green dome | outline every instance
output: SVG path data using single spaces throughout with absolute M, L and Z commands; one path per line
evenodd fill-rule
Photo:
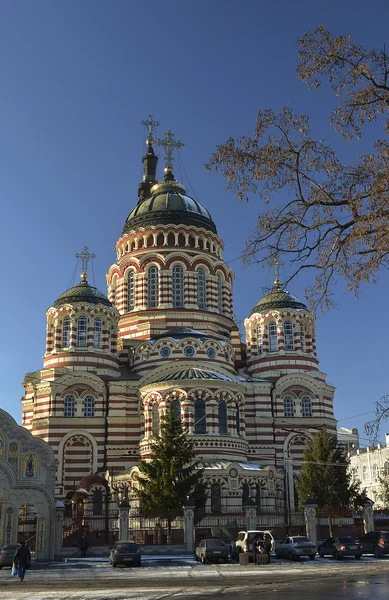
M 279 309 L 288 308 L 300 310 L 308 310 L 307 306 L 286 290 L 275 288 L 261 299 L 255 306 L 250 314 L 267 312 L 272 309 Z
M 81 281 L 80 283 L 64 292 L 52 305 L 56 308 L 65 304 L 72 304 L 81 302 L 94 305 L 102 304 L 108 307 L 112 308 L 112 305 L 106 296 L 100 292 L 97 288 L 91 286 L 85 281 Z
M 208 210 L 197 201 L 186 194 L 186 190 L 184 186 L 174 181 L 165 180 L 160 184 L 156 184 L 151 190 L 152 195 L 148 198 L 139 202 L 136 207 L 132 210 L 127 219 L 123 231 L 123 235 L 131 230 L 135 230 L 141 227 L 147 227 L 155 225 L 168 225 L 166 224 L 190 225 L 208 230 L 217 233 L 216 227 Z

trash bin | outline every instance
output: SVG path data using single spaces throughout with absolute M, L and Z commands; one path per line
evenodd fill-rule
M 242 565 L 248 565 L 249 563 L 250 553 L 246 552 L 241 552 L 239 555 L 239 564 Z

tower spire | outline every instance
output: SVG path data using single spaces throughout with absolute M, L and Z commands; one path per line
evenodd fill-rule
M 150 196 L 151 187 L 157 182 L 156 177 L 156 173 L 158 158 L 155 154 L 153 149 L 154 135 L 154 128 L 158 126 L 159 122 L 154 120 L 150 113 L 146 120 L 141 121 L 141 124 L 147 128 L 147 138 L 146 142 L 147 146 L 146 154 L 142 158 L 144 174 L 143 172 L 142 182 L 138 186 L 138 194 L 139 202 L 141 202 Z
M 94 259 L 96 255 L 93 253 L 89 253 L 88 247 L 84 246 L 81 252 L 82 253 L 76 253 L 75 256 L 77 259 L 81 259 L 82 263 L 82 268 L 81 281 L 85 283 L 87 282 L 88 276 L 87 272 L 88 270 L 88 264 L 90 260 Z
M 158 138 L 157 142 L 156 142 L 158 146 L 162 146 L 165 151 L 164 161 L 165 159 L 165 179 L 173 179 L 173 153 L 174 149 L 178 150 L 185 145 L 179 140 L 174 140 L 175 135 L 174 135 L 169 128 L 165 134 L 164 133 L 165 139 Z

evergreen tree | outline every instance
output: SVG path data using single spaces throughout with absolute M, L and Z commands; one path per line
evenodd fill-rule
M 337 444 L 336 438 L 326 432 L 325 428 L 321 428 L 308 445 L 304 454 L 304 461 L 297 482 L 297 489 L 299 498 L 302 503 L 309 499 L 315 501 L 320 510 L 332 511 L 363 504 L 367 494 L 360 490 L 360 484 L 351 482 L 352 475 L 349 468 L 349 460 L 343 447 Z M 331 519 L 329 514 L 330 535 L 332 535 Z
M 192 501 L 196 508 L 204 507 L 206 498 L 202 481 L 203 469 L 199 469 L 199 461 L 194 461 L 194 443 L 187 436 L 181 425 L 180 420 L 170 407 L 165 416 L 161 421 L 160 434 L 156 436 L 151 444 L 151 457 L 149 461 L 140 460 L 140 469 L 141 473 L 138 479 L 139 487 L 137 491 L 140 503 L 140 507 L 155 514 L 163 515 L 168 513 L 168 520 L 181 511 L 182 507 L 188 500 Z

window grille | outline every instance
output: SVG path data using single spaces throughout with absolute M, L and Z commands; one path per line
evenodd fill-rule
M 198 308 L 206 311 L 206 282 L 205 269 L 199 268 L 197 272 L 197 290 Z
M 262 354 L 262 336 L 261 325 L 258 325 L 257 328 L 257 342 L 258 354 Z
M 173 416 L 174 426 L 174 430 L 177 432 L 181 427 L 181 405 L 179 400 L 177 399 L 172 400 L 171 408 Z
M 148 307 L 151 308 L 157 307 L 159 303 L 158 285 L 159 275 L 157 266 L 151 266 L 148 272 Z
M 236 412 L 236 431 L 238 436 L 240 436 L 241 431 L 240 422 L 240 411 L 238 406 L 237 405 Z
M 128 292 L 127 290 L 128 298 L 127 307 L 128 311 L 132 311 L 134 309 L 135 305 L 135 274 L 134 270 L 130 270 L 128 274 L 128 278 L 127 282 L 128 286 Z
M 218 275 L 217 283 L 218 297 L 217 295 L 218 301 L 218 312 L 223 315 L 223 286 L 222 279 L 220 275 Z
M 158 436 L 160 432 L 159 408 L 157 403 L 154 403 L 152 407 L 152 431 L 154 436 Z
M 172 270 L 172 286 L 173 308 L 180 308 L 184 306 L 184 274 L 183 269 L 180 265 L 175 265 Z
M 206 410 L 205 403 L 203 399 L 195 399 L 194 411 L 195 429 L 195 434 L 206 434 Z
M 242 506 L 244 506 L 246 504 L 250 497 L 250 489 L 248 484 L 243 484 L 242 489 Z
M 294 401 L 292 397 L 288 396 L 284 398 L 284 413 L 285 417 L 294 417 L 295 412 L 294 409 Z
M 289 351 L 294 349 L 293 330 L 293 324 L 289 321 L 285 321 L 284 324 L 284 338 L 285 350 Z
M 269 347 L 269 351 L 272 352 L 277 351 L 277 327 L 275 322 L 271 322 L 268 326 Z
M 214 513 L 220 513 L 222 508 L 221 503 L 221 488 L 219 484 L 212 484 L 211 487 L 211 512 Z
M 83 414 L 84 412 L 84 417 L 94 417 L 95 409 L 95 401 L 93 397 L 88 395 L 84 399 L 83 408 L 84 406 Z
M 93 514 L 96 515 L 101 515 L 103 511 L 103 494 L 101 490 L 95 490 L 93 493 Z
M 312 417 L 312 406 L 311 399 L 308 397 L 303 397 L 301 403 L 301 411 L 302 417 Z
M 96 317 L 94 323 L 94 347 L 99 348 L 101 348 L 102 336 L 102 321 L 100 317 Z
M 305 337 L 304 332 L 300 332 L 300 347 L 301 351 L 305 351 Z
M 88 321 L 86 317 L 84 316 L 80 316 L 77 320 L 77 341 L 76 345 L 79 347 L 86 347 L 87 345 L 87 329 Z
M 74 396 L 70 395 L 69 395 L 65 397 L 64 402 L 64 417 L 74 417 L 75 415 L 75 400 Z
M 219 432 L 221 434 L 227 434 L 228 430 L 227 421 L 227 408 L 226 403 L 224 400 L 218 403 L 218 409 Z
M 66 348 L 70 346 L 70 317 L 65 317 L 63 321 L 62 334 L 62 345 L 65 349 Z

